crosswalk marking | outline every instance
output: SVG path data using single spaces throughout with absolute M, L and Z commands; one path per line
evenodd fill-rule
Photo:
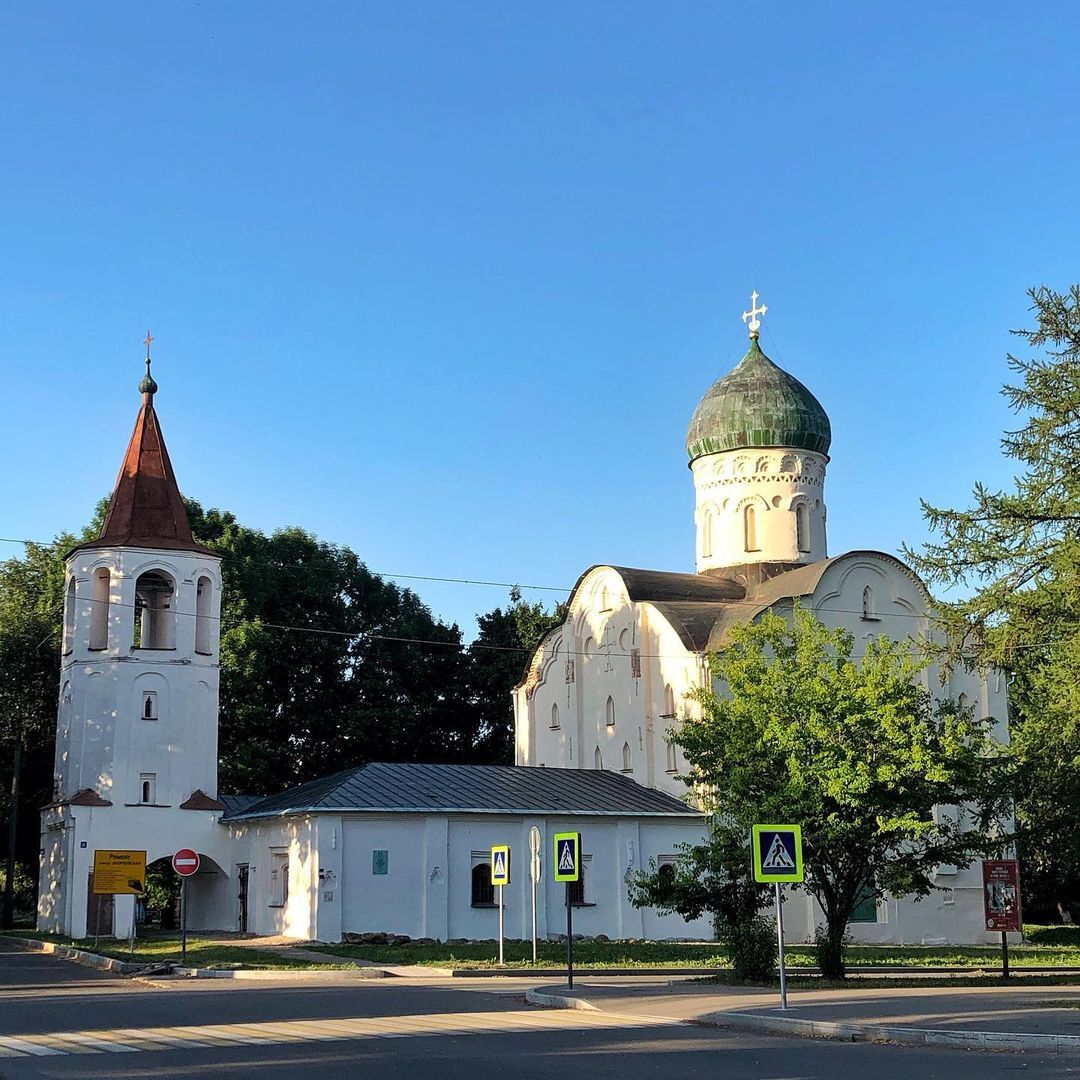
M 514 1010 L 502 1012 L 483 1012 L 335 1018 L 141 1028 L 125 1028 L 0 1036 L 0 1058 L 111 1053 L 128 1053 L 337 1040 L 410 1038 L 565 1030 L 580 1031 L 640 1026 L 644 1019 L 652 1026 L 677 1025 L 677 1020 L 569 1010 Z

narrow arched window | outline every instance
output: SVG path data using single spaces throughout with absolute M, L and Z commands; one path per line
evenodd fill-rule
M 862 620 L 874 620 L 876 616 L 875 604 L 873 591 L 870 586 L 866 586 L 863 591 L 862 598 Z
M 76 611 L 76 585 L 75 578 L 71 577 L 68 582 L 65 602 L 64 621 L 64 634 L 63 653 L 67 654 L 73 651 Z
M 666 772 L 673 773 L 677 771 L 677 754 L 675 744 L 668 741 L 667 748 L 667 757 Z
M 594 751 L 594 768 L 597 770 L 603 770 L 603 762 L 602 753 L 599 747 L 596 747 Z
M 675 701 L 673 689 L 670 685 L 666 685 L 664 693 L 664 711 L 663 718 L 675 718 Z
M 197 580 L 196 602 L 195 652 L 208 656 L 212 651 L 212 613 L 213 585 L 211 579 L 205 575 Z
M 137 578 L 133 645 L 140 649 L 171 649 L 175 647 L 175 618 L 173 608 L 175 589 L 174 581 L 162 571 L 148 571 Z
M 658 867 L 657 876 L 658 887 L 662 894 L 667 892 L 673 888 L 675 881 L 675 868 L 673 864 L 669 863 L 663 863 Z
M 90 650 L 105 650 L 108 646 L 110 587 L 110 572 L 108 568 L 99 568 L 94 572 L 89 645 Z
M 756 522 L 756 513 L 755 509 L 751 504 L 744 508 L 744 544 L 746 552 L 757 551 L 758 549 Z
M 807 503 L 803 502 L 798 504 L 795 511 L 796 517 L 797 545 L 799 552 L 810 552 L 809 527 L 809 515 Z
M 702 557 L 711 557 L 712 550 L 713 515 L 711 510 L 707 508 L 703 511 L 702 522 L 701 545 Z
M 605 708 L 605 712 L 606 726 L 611 727 L 615 727 L 615 708 L 613 700 L 611 696 L 608 696 Z
M 157 691 L 146 691 L 143 695 L 143 713 L 142 715 L 144 720 L 154 720 L 158 719 Z
M 493 906 L 495 901 L 494 887 L 491 880 L 491 869 L 490 864 L 485 862 L 473 866 L 471 873 L 471 906 L 478 907 L 486 907 Z
M 558 705 L 553 702 L 551 709 L 551 719 L 550 726 L 552 729 L 556 729 L 560 727 Z
M 622 753 L 622 768 L 623 772 L 632 772 L 633 770 L 631 749 L 628 742 L 624 742 Z

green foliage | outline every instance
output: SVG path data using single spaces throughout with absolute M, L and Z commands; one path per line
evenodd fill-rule
M 559 603 L 552 612 L 539 603 L 528 603 L 522 600 L 519 592 L 515 590 L 506 609 L 499 608 L 478 617 L 479 635 L 468 651 L 467 690 L 470 704 L 478 716 L 475 748 L 479 759 L 494 763 L 513 764 L 514 729 L 511 690 L 520 681 L 529 656 L 545 635 L 565 620 L 566 606 Z
M 1002 438 L 1003 452 L 1020 467 L 1011 490 L 992 491 L 977 482 L 970 508 L 958 510 L 923 505 L 925 518 L 939 540 L 906 555 L 929 582 L 949 588 L 957 598 L 942 607 L 952 661 L 1004 667 L 1014 673 L 1010 691 L 1012 741 L 1017 770 L 1017 813 L 1026 909 L 1037 918 L 1059 917 L 1080 902 L 1080 832 L 1074 827 L 1080 802 L 1080 554 L 1080 285 L 1063 294 L 1044 287 L 1030 291 L 1036 329 L 1016 332 L 1028 347 L 1043 354 L 1029 359 L 1007 357 L 1015 382 L 1002 390 L 1022 422 Z
M 36 884 L 33 878 L 24 865 L 16 863 L 14 877 L 14 913 L 17 920 L 29 921 L 33 918 L 36 907 Z M 7 878 L 6 866 L 0 864 L 0 896 L 5 891 Z
M 662 914 L 678 914 L 690 922 L 708 914 L 712 915 L 717 936 L 724 945 L 740 978 L 763 977 L 771 973 L 776 962 L 777 948 L 774 923 L 759 916 L 759 911 L 768 894 L 768 887 L 755 884 L 750 873 L 750 850 L 747 833 L 736 827 L 714 822 L 708 843 L 703 845 L 678 844 L 676 861 L 659 868 L 654 862 L 648 870 L 636 873 L 629 881 L 629 898 L 634 907 L 654 907 Z
M 756 821 L 794 821 L 802 824 L 808 889 L 822 906 L 830 948 L 824 956 L 827 977 L 843 977 L 844 936 L 851 914 L 864 893 L 924 896 L 934 887 L 930 874 L 940 863 L 965 867 L 992 842 L 986 830 L 1003 808 L 998 754 L 986 734 L 988 723 L 947 701 L 935 705 L 919 681 L 924 664 L 913 657 L 910 646 L 882 638 L 867 643 L 862 658 L 853 657 L 854 638 L 846 630 L 829 628 L 796 605 L 787 618 L 769 610 L 755 622 L 732 630 L 729 646 L 712 660 L 713 676 L 724 691 L 700 690 L 701 717 L 688 717 L 674 737 L 690 765 L 688 780 L 724 829 L 715 831 L 710 843 L 729 829 L 744 837 Z M 959 814 L 935 814 L 935 807 L 968 804 L 969 822 Z M 728 841 L 723 861 L 733 875 L 742 872 Z

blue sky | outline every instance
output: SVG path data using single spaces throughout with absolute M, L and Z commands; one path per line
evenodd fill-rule
M 999 395 L 1012 328 L 1027 324 L 1027 287 L 1080 279 L 1078 9 L 1054 3 L 1029 16 L 1010 4 L 791 4 L 201 3 L 8 4 L 0 18 L 0 364 L 5 392 L 0 534 L 41 538 L 79 527 L 111 486 L 137 410 L 142 336 L 153 328 L 159 412 L 184 492 L 264 530 L 294 523 L 354 548 L 374 570 L 568 586 L 594 561 L 689 571 L 693 563 L 693 493 L 682 440 L 699 396 L 743 354 L 741 314 L 755 286 L 770 309 L 761 340 L 767 352 L 815 391 L 832 418 L 834 440 L 827 487 L 831 552 L 863 546 L 891 551 L 924 537 L 918 502 L 961 503 L 975 480 L 1008 481 L 997 440 L 1011 418 Z M 473 634 L 473 616 L 505 600 L 505 590 L 417 583 L 433 610 Z

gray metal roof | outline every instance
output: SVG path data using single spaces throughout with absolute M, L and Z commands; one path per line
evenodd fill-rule
M 573 815 L 700 818 L 700 812 L 668 794 L 644 787 L 628 777 L 611 772 L 517 766 L 393 763 L 372 763 L 316 780 L 235 810 L 231 807 L 221 818 L 230 821 L 312 812 L 382 812 Z

